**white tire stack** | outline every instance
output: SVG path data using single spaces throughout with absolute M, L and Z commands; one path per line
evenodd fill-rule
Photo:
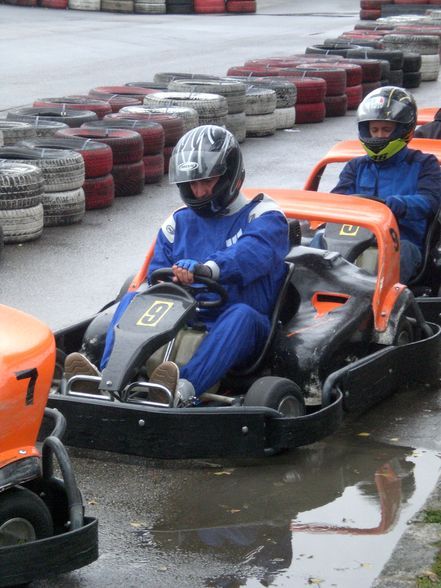
M 134 5 L 134 12 L 140 14 L 166 14 L 166 0 L 135 0 Z
M 4 120 L 0 120 L 0 130 L 2 134 L 3 140 L 3 145 L 7 146 L 12 145 L 19 141 L 28 139 L 32 139 L 36 137 L 36 131 L 34 127 L 30 124 L 23 122 Z
M 0 158 L 16 164 L 29 164 L 40 169 L 44 179 L 44 192 L 42 198 L 44 217 L 44 226 L 55 226 L 71 224 L 79 222 L 83 219 L 85 212 L 85 196 L 82 188 L 85 178 L 85 169 L 83 157 L 74 151 L 64 150 L 12 146 L 0 148 Z
M 164 114 L 175 115 L 182 119 L 184 126 L 184 133 L 198 126 L 199 126 L 199 117 L 198 113 L 194 108 L 188 107 L 171 106 L 157 107 L 152 107 L 151 102 L 145 101 L 143 106 L 130 106 L 124 107 L 118 112 L 123 113 L 136 115 L 139 114 L 143 115 L 154 114 Z
M 273 135 L 277 127 L 277 118 L 275 112 L 277 101 L 276 91 L 270 89 L 253 87 L 248 87 L 246 93 L 246 106 L 245 110 L 246 116 L 246 137 L 261 137 Z
M 5 243 L 19 243 L 36 239 L 42 235 L 44 220 L 42 200 L 44 191 L 44 177 L 39 167 L 18 162 L 0 161 L 0 225 Z
M 246 118 L 245 114 L 246 98 L 246 85 L 237 80 L 215 80 L 193 79 L 177 79 L 169 82 L 168 87 L 169 91 L 185 91 L 195 93 L 205 93 L 223 96 L 227 102 L 228 109 L 226 117 L 225 125 L 228 130 L 234 134 L 239 142 L 245 141 L 246 133 Z
M 228 104 L 226 98 L 220 95 L 205 93 L 181 92 L 157 92 L 144 96 L 144 105 L 152 108 L 172 106 L 189 107 L 194 109 L 198 112 L 200 125 L 206 125 L 210 124 L 226 127 L 226 119 L 228 112 Z
M 424 35 L 390 34 L 384 36 L 382 43 L 386 49 L 398 49 L 404 51 L 421 54 L 421 67 L 420 69 L 422 81 L 437 81 L 440 68 L 440 38 L 436 35 Z
M 68 8 L 73 10 L 94 11 L 101 11 L 101 0 L 68 0 Z

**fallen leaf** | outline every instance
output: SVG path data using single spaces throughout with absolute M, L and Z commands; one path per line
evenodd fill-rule
M 395 437 L 397 438 L 390 438 L 389 441 L 396 442 L 400 441 L 399 440 L 399 438 Z
M 225 471 L 215 472 L 214 475 L 218 476 L 227 475 L 231 475 L 231 474 L 233 470 L 227 471 L 229 470 L 223 470 Z
M 231 509 L 227 512 L 233 513 L 232 514 L 236 513 L 241 512 L 240 509 Z
M 363 568 L 371 568 L 372 566 L 372 564 L 371 563 L 363 562 L 361 564 L 360 562 L 360 567 Z
M 97 502 L 94 500 L 90 500 L 89 499 L 88 504 L 92 506 L 97 505 Z
M 432 582 L 438 582 L 439 580 L 439 576 L 435 573 L 429 570 L 424 572 L 418 577 L 423 578 L 427 578 Z
M 139 528 L 143 527 L 142 523 L 138 522 L 130 522 L 130 526 L 134 527 L 135 528 Z
M 365 432 L 358 433 L 358 436 L 363 437 L 369 437 L 370 435 L 370 433 L 366 432 Z
M 168 568 L 165 566 L 161 566 L 157 569 L 160 571 L 167 571 Z
M 320 585 L 323 581 L 324 580 L 320 579 L 311 577 L 309 578 L 308 579 L 308 584 Z

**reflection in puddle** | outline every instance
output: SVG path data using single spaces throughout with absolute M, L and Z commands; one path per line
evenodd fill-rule
M 159 517 L 160 521 L 155 528 L 140 532 L 141 543 L 152 546 L 169 555 L 178 552 L 198 561 L 209 561 L 210 569 L 201 585 L 226 588 L 241 586 L 273 586 L 369 587 L 379 573 L 405 529 L 407 521 L 419 510 L 436 483 L 440 468 L 440 458 L 435 453 L 362 441 L 356 444 L 339 443 L 334 441 L 302 449 L 256 466 L 202 469 L 189 479 L 182 475 L 182 482 Z

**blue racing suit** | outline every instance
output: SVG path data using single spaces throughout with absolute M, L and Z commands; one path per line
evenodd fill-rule
M 197 317 L 206 325 L 208 332 L 192 359 L 180 371 L 180 376 L 193 384 L 197 396 L 201 394 L 221 379 L 229 369 L 251 363 L 261 350 L 269 334 L 271 313 L 286 273 L 284 259 L 288 251 L 288 227 L 286 219 L 278 205 L 267 196 L 260 195 L 251 201 L 240 195 L 230 206 L 227 214 L 210 217 L 202 217 L 189 208 L 182 208 L 173 213 L 164 223 L 158 234 L 154 252 L 149 268 L 148 278 L 154 269 L 170 267 L 181 259 L 194 259 L 209 266 L 213 275 L 227 291 L 228 301 L 219 308 L 201 310 Z M 113 345 L 113 328 L 135 294 L 130 293 L 120 304 L 109 328 L 106 344 L 100 368 L 105 367 Z
M 331 192 L 348 195 L 355 194 L 374 196 L 383 200 L 390 196 L 401 196 L 406 205 L 405 214 L 398 219 L 401 243 L 401 279 L 405 284 L 417 272 L 423 256 L 425 239 L 428 226 L 441 204 L 441 174 L 439 164 L 435 156 L 405 147 L 392 157 L 382 162 L 375 162 L 368 156 L 358 157 L 348 162 L 341 172 L 338 183 Z

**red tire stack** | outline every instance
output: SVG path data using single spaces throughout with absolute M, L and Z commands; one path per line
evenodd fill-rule
M 108 207 L 113 204 L 115 191 L 113 178 L 111 174 L 113 162 L 112 150 L 109 146 L 99 142 L 75 137 L 54 137 L 48 138 L 35 138 L 25 143 L 38 148 L 61 149 L 75 151 L 83 157 L 85 168 L 85 181 L 82 187 L 85 194 L 85 202 L 86 210 Z
M 159 123 L 163 127 L 164 133 L 164 173 L 168 173 L 168 168 L 171 155 L 175 145 L 184 133 L 184 121 L 179 117 L 175 115 L 161 114 L 157 114 L 153 113 L 147 114 L 119 113 L 108 115 L 103 120 L 125 119 L 130 120 L 150 121 Z
M 68 6 L 68 0 L 41 0 L 40 5 L 42 7 L 51 8 L 66 9 Z
M 256 0 L 226 0 L 226 11 L 230 13 L 256 13 Z
M 33 107 L 50 107 L 54 105 L 66 105 L 66 108 L 77 110 L 86 110 L 94 112 L 97 114 L 98 119 L 102 119 L 107 114 L 111 113 L 112 109 L 110 105 L 107 101 L 80 96 L 66 96 L 68 97 L 45 98 L 34 101 Z
M 303 72 L 307 75 L 313 77 L 318 77 L 324 79 L 326 83 L 326 92 L 324 101 L 327 117 L 344 116 L 347 111 L 348 99 L 346 93 L 346 89 L 347 85 L 346 80 L 347 76 L 345 70 L 338 67 L 338 63 L 332 64 L 320 63 L 316 64 L 312 63 L 305 63 L 300 65 L 296 68 L 299 72 Z
M 376 20 L 381 17 L 381 7 L 386 4 L 393 4 L 394 0 L 360 0 L 360 20 Z M 400 3 L 396 0 L 395 3 Z M 417 3 L 412 0 L 412 3 Z M 422 1 L 426 3 L 426 0 Z
M 116 129 L 95 129 L 76 128 L 57 131 L 56 136 L 65 137 L 70 137 L 74 136 L 92 140 L 104 143 L 112 148 L 113 161 L 112 174 L 115 186 L 115 196 L 119 197 L 136 195 L 143 192 L 145 180 L 145 176 L 143 159 L 143 142 L 139 133 L 133 131 Z
M 97 121 L 94 123 L 82 125 L 82 128 L 90 129 L 115 128 L 132 130 L 140 134 L 142 138 L 144 147 L 143 154 L 143 158 L 145 173 L 145 184 L 157 183 L 161 181 L 164 175 L 164 146 L 165 136 L 163 127 L 159 123 L 146 120 L 107 119 L 102 121 Z
M 226 9 L 225 0 L 194 0 L 193 3 L 194 13 L 204 13 L 208 14 L 219 13 L 224 13 Z

